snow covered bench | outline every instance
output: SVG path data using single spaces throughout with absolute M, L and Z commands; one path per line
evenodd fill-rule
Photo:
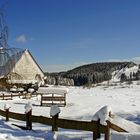
M 66 88 L 57 88 L 53 87 L 55 88 L 46 87 L 48 88 L 44 87 L 40 87 L 37 92 L 38 93 L 42 94 L 41 95 L 41 104 L 39 105 L 43 106 L 47 105 L 46 106 L 56 105 L 61 106 L 65 106 L 66 104 L 66 95 L 68 91 L 68 89 Z

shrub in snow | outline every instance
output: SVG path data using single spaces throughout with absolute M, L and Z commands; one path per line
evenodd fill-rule
M 25 105 L 24 109 L 25 107 L 25 113 L 27 113 L 32 110 L 32 106 L 31 102 L 29 102 Z
M 56 115 L 60 113 L 60 108 L 56 105 L 52 105 L 50 111 L 50 116 L 54 117 Z
M 4 106 L 4 110 L 6 110 L 10 108 L 10 105 L 9 104 L 5 104 Z
M 107 125 L 107 122 L 105 121 L 109 120 L 109 117 L 112 111 L 111 107 L 107 106 L 102 107 L 99 111 L 97 111 L 93 117 L 92 121 L 93 120 L 96 121 L 100 120 L 100 124 L 105 125 Z

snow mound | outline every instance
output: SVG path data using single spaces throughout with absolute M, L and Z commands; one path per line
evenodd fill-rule
M 25 113 L 27 113 L 32 110 L 32 104 L 33 103 L 29 102 L 25 105 L 24 109 L 25 107 Z
M 7 102 L 4 106 L 4 110 L 6 110 L 10 108 L 10 106 Z
M 105 125 L 107 125 L 107 122 L 105 122 L 111 118 L 109 117 L 112 111 L 111 107 L 107 106 L 105 106 L 103 107 L 98 111 L 96 112 L 92 119 L 92 120 L 97 121 L 100 119 L 100 124 Z
M 60 113 L 60 108 L 56 105 L 52 105 L 50 111 L 50 116 L 52 116 L 52 117 Z

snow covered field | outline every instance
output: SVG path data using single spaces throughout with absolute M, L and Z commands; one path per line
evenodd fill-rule
M 112 86 L 103 85 L 90 88 L 76 87 L 69 87 L 69 91 L 67 95 L 67 103 L 66 107 L 61 107 L 60 118 L 64 118 L 80 120 L 92 120 L 93 115 L 102 107 L 106 105 L 110 106 L 112 108 L 113 114 L 120 116 L 122 118 L 129 120 L 138 124 L 140 124 L 140 86 L 137 81 L 134 84 L 130 85 L 120 84 Z M 22 122 L 10 119 L 10 122 L 5 122 L 3 117 L 1 117 L 0 124 L 0 140 L 3 139 L 13 140 L 18 139 L 40 140 L 42 139 L 49 140 L 53 140 L 56 135 L 58 140 L 88 140 L 92 139 L 92 132 L 87 132 L 71 130 L 67 130 L 61 129 L 55 134 L 51 132 L 51 127 L 41 124 L 33 123 L 33 131 L 22 130 L 19 128 L 13 125 L 14 124 L 25 126 L 25 122 Z M 39 96 L 29 100 L 25 100 L 17 98 L 11 101 L 0 101 L 0 109 L 4 109 L 4 104 L 7 103 L 11 106 L 10 111 L 14 112 L 23 113 L 25 112 L 24 106 L 30 101 L 32 102 L 33 106 L 33 115 L 38 115 L 49 116 L 50 112 L 50 107 L 42 107 L 38 106 L 40 103 L 40 98 Z M 129 124 L 127 124 L 130 134 L 124 133 L 111 132 L 111 136 L 112 140 L 140 140 L 140 132 L 135 132 L 129 128 Z

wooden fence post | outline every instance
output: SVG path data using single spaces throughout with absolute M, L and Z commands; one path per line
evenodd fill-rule
M 58 131 L 57 122 L 59 116 L 60 110 L 60 108 L 56 105 L 52 105 L 50 109 L 50 115 L 52 118 L 53 123 L 52 126 L 52 131 Z
M 20 99 L 20 94 L 22 93 L 19 93 L 19 97 Z
M 26 113 L 26 129 L 28 130 L 32 130 L 32 119 L 31 121 L 32 113 L 32 108 L 30 111 Z
M 25 95 L 25 99 L 27 99 L 26 96 L 26 92 Z
M 107 121 L 107 132 L 105 134 L 105 140 L 110 140 L 110 123 L 111 122 Z
M 4 99 L 4 93 L 3 95 L 3 101 Z
M 5 109 L 6 117 L 6 121 L 9 121 L 9 108 L 7 109 Z
M 54 100 L 54 94 L 52 92 L 52 106 L 54 103 L 53 98 Z
M 43 105 L 42 100 L 42 98 L 43 94 L 39 94 L 41 95 L 41 105 L 40 103 L 41 107 Z
M 53 119 L 52 131 L 58 131 L 57 122 L 58 117 L 59 119 L 59 114 L 57 114 L 51 118 Z
M 11 92 L 11 101 L 13 98 L 13 94 Z
M 66 106 L 66 93 L 64 93 L 64 106 Z
M 4 107 L 5 113 L 6 121 L 9 121 L 9 111 L 10 107 L 9 104 L 5 104 Z
M 100 130 L 99 126 L 100 128 L 100 118 L 97 122 L 97 125 L 96 132 L 93 132 L 93 140 L 96 140 L 101 137 Z

